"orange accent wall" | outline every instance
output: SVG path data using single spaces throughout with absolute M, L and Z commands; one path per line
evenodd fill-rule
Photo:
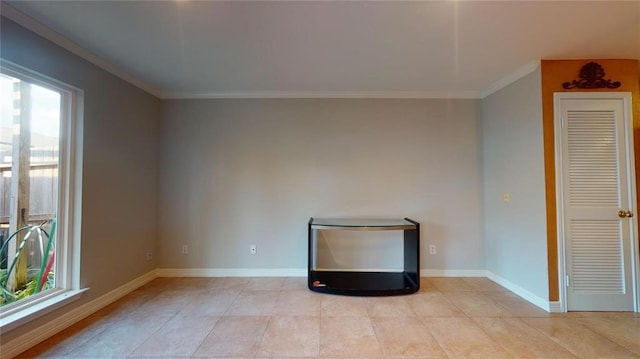
M 617 92 L 632 92 L 634 138 L 635 170 L 638 175 L 636 180 L 640 179 L 640 61 L 634 60 L 597 60 L 541 60 L 542 87 L 544 160 L 545 172 L 547 221 L 547 232 L 549 279 L 549 301 L 555 301 L 559 300 L 556 204 L 555 169 L 554 123 L 553 92 L 602 92 L 606 91 Z M 618 89 L 575 89 L 567 90 L 562 87 L 562 83 L 579 79 L 579 70 L 586 64 L 593 61 L 602 66 L 606 74 L 605 79 L 622 82 Z M 636 212 L 640 212 L 640 206 L 636 206 Z M 640 185 L 636 183 L 637 188 L 640 189 Z

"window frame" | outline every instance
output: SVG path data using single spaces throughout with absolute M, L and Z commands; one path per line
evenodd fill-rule
M 84 92 L 80 89 L 0 58 L 0 73 L 61 93 L 60 141 L 58 171 L 57 233 L 56 260 L 55 266 L 56 280 L 56 287 L 0 308 L 0 331 L 11 330 L 54 310 L 79 298 L 81 293 L 87 289 L 80 289 L 80 266 L 82 182 L 83 114 Z

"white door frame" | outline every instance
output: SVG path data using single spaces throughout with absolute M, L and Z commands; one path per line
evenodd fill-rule
M 640 208 L 637 208 L 633 131 L 633 116 L 631 104 L 631 92 L 554 92 L 554 119 L 556 190 L 556 202 L 558 269 L 559 296 L 560 312 L 567 312 L 567 274 L 565 252 L 564 215 L 564 204 L 562 160 L 562 127 L 559 102 L 563 99 L 622 99 L 624 111 L 624 134 L 626 141 L 627 163 L 628 172 L 629 194 L 635 215 L 630 219 L 631 223 L 630 233 L 632 237 L 630 245 L 631 281 L 631 288 L 633 295 L 634 312 L 640 312 L 639 264 L 638 227 L 638 218 Z

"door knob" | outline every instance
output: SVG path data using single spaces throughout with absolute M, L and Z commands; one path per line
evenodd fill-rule
M 634 213 L 628 210 L 619 210 L 618 212 L 618 216 L 621 218 L 629 218 L 633 217 Z

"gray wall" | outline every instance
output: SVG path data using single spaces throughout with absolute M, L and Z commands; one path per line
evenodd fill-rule
M 541 74 L 539 69 L 482 100 L 483 102 L 484 190 L 485 239 L 486 269 L 491 272 L 546 300 L 548 299 L 545 191 L 542 126 Z M 509 203 L 503 203 L 503 192 L 508 192 L 512 195 Z
M 159 268 L 254 268 L 269 269 L 286 268 L 305 269 L 307 264 L 307 223 L 310 217 L 410 217 L 422 223 L 422 269 L 483 270 L 482 181 L 480 100 L 395 100 L 293 99 L 245 100 L 163 100 L 161 128 L 160 218 Z M 428 255 L 427 245 L 432 243 L 438 246 L 438 255 Z M 249 255 L 249 244 L 258 244 L 258 255 Z M 190 246 L 189 255 L 180 254 L 184 244 Z
M 1 23 L 1 52 L 3 58 L 63 82 L 84 90 L 84 155 L 82 207 L 81 286 L 91 288 L 80 300 L 11 332 L 2 334 L 2 340 L 7 341 L 43 323 L 50 321 L 61 313 L 100 296 L 156 268 L 155 261 L 145 262 L 145 252 L 147 248 L 155 249 L 157 233 L 158 183 L 158 120 L 160 116 L 160 101 L 154 97 L 26 30 L 3 16 Z

